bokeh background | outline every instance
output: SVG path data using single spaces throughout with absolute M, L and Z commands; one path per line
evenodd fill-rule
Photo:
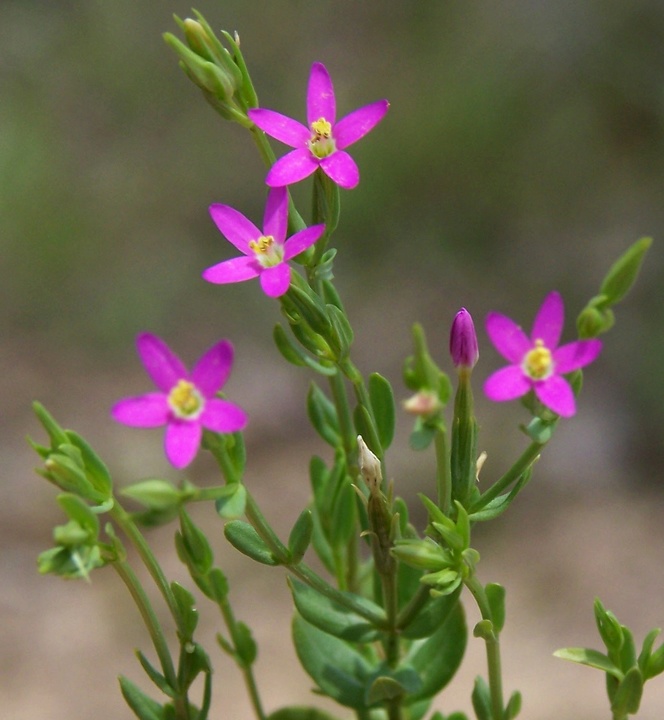
M 664 411 L 664 305 L 662 301 L 664 198 L 664 4 L 656 0 L 560 2 L 400 2 L 199 0 L 197 5 L 214 27 L 238 32 L 263 105 L 302 118 L 310 63 L 323 60 L 334 78 L 340 114 L 384 96 L 392 102 L 388 118 L 353 150 L 363 178 L 357 190 L 343 194 L 343 220 L 336 237 L 338 285 L 356 328 L 355 358 L 364 371 L 378 370 L 393 380 L 398 397 L 406 397 L 399 376 L 412 322 L 422 321 L 436 355 L 445 364 L 448 324 L 462 304 L 477 318 L 482 356 L 476 374 L 480 381 L 500 363 L 481 327 L 485 313 L 496 308 L 528 326 L 543 296 L 554 287 L 564 294 L 570 325 L 617 254 L 643 234 L 656 239 L 637 287 L 617 310 L 617 326 L 587 377 L 578 416 L 562 425 L 533 482 L 506 517 L 477 532 L 482 577 L 508 586 L 508 626 L 504 636 L 505 686 L 524 691 L 524 719 L 601 719 L 608 716 L 601 674 L 553 659 L 550 653 L 561 645 L 597 645 L 591 611 L 595 594 L 641 637 L 664 620 L 662 476 Z M 3 401 L 0 442 L 0 708 L 7 719 L 130 718 L 115 683 L 118 672 L 141 679 L 132 648 L 150 649 L 137 613 L 111 570 L 96 573 L 90 586 L 36 576 L 35 557 L 50 544 L 52 526 L 62 521 L 52 488 L 31 473 L 36 463 L 24 436 L 42 437 L 29 405 L 38 397 L 62 422 L 81 431 L 109 462 L 119 485 L 148 475 L 180 479 L 162 457 L 160 431 L 133 431 L 110 423 L 107 410 L 116 398 L 148 388 L 133 347 L 134 335 L 144 328 L 163 336 L 190 362 L 219 337 L 233 338 L 237 362 L 228 390 L 253 416 L 247 435 L 250 457 L 246 480 L 279 530 L 286 533 L 307 498 L 307 458 L 326 449 L 307 427 L 303 395 L 311 378 L 282 362 L 269 337 L 279 312 L 252 283 L 223 289 L 202 282 L 200 270 L 232 254 L 206 214 L 209 203 L 225 201 L 259 221 L 262 213 L 264 169 L 245 130 L 220 120 L 186 78 L 160 34 L 177 30 L 170 15 L 188 16 L 188 4 L 162 0 L 4 0 L 0 5 L 0 377 Z M 262 650 L 257 670 L 268 708 L 309 700 L 310 681 L 296 665 L 285 630 L 292 609 L 280 571 L 255 567 L 225 545 L 211 509 L 196 515 L 216 539 L 217 558 L 228 571 L 239 615 L 253 627 Z M 519 405 L 492 406 L 478 397 L 486 478 L 496 479 L 525 442 L 516 425 L 527 418 Z M 431 486 L 431 460 L 407 450 L 407 418 L 388 457 L 398 491 L 410 500 Z M 218 718 L 250 719 L 238 672 L 213 649 Z M 482 647 L 471 639 L 466 667 L 437 707 L 468 710 L 473 676 L 485 672 Z M 660 720 L 664 711 L 664 681 L 650 682 L 639 718 Z M 184 580 L 172 550 L 172 527 L 150 534 L 170 574 Z M 202 456 L 187 473 L 197 483 L 212 477 L 212 463 Z M 212 636 L 220 622 L 203 609 L 203 628 Z

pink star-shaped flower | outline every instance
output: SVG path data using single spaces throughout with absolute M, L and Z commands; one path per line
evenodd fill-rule
M 247 415 L 239 406 L 216 396 L 227 380 L 231 370 L 233 359 L 233 347 L 228 341 L 220 341 L 209 349 L 189 373 L 181 361 L 159 337 L 148 333 L 141 333 L 137 339 L 137 348 L 139 356 L 147 372 L 159 391 L 120 400 L 113 406 L 111 414 L 116 421 L 133 427 L 157 427 L 166 425 L 165 452 L 170 464 L 179 469 L 186 467 L 194 458 L 199 448 L 204 428 L 219 433 L 230 433 L 244 429 L 248 421 Z
M 562 297 L 556 292 L 551 292 L 545 299 L 535 318 L 530 339 L 515 322 L 500 313 L 490 312 L 486 321 L 487 334 L 499 353 L 509 361 L 510 365 L 492 374 L 485 382 L 484 390 L 489 399 L 496 401 L 508 401 L 522 396 L 532 389 L 539 400 L 558 415 L 565 417 L 573 416 L 576 411 L 575 397 L 570 385 L 562 376 L 587 365 L 596 359 L 601 350 L 602 342 L 596 339 L 575 341 L 558 347 L 564 323 L 564 307 Z
M 211 283 L 222 284 L 244 281 L 259 276 L 263 291 L 270 297 L 279 297 L 287 291 L 290 284 L 291 272 L 288 261 L 315 243 L 324 232 L 325 226 L 320 224 L 301 230 L 286 240 L 288 216 L 288 194 L 285 186 L 269 190 L 265 211 L 263 232 L 238 211 L 226 205 L 214 204 L 209 209 L 212 218 L 220 231 L 244 256 L 224 261 L 209 268 L 203 272 L 203 278 Z
M 332 81 L 324 65 L 320 63 L 313 63 L 309 79 L 307 97 L 307 126 L 272 110 L 259 108 L 248 110 L 248 117 L 267 134 L 295 149 L 277 161 L 270 170 L 266 178 L 267 185 L 273 187 L 286 186 L 297 182 L 309 176 L 319 167 L 339 186 L 346 189 L 353 189 L 359 183 L 359 171 L 355 162 L 345 149 L 366 135 L 386 115 L 389 105 L 388 100 L 381 100 L 358 109 L 336 122 L 336 101 Z

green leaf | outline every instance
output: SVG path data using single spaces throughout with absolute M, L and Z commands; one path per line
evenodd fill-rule
M 357 511 L 356 510 L 356 494 L 349 479 L 345 478 L 343 483 L 337 495 L 332 509 L 329 539 L 333 547 L 344 547 L 355 534 L 356 530 Z
M 333 447 L 337 447 L 340 443 L 341 439 L 336 409 L 333 403 L 329 400 L 318 386 L 312 382 L 310 389 L 307 395 L 307 408 L 309 419 L 314 428 L 319 434 L 323 440 Z
M 241 483 L 231 483 L 224 487 L 222 493 L 215 501 L 215 508 L 220 517 L 224 519 L 235 519 L 243 516 L 245 511 L 247 494 L 246 489 Z
M 418 418 L 414 429 L 411 433 L 409 439 L 410 448 L 416 451 L 422 451 L 428 448 L 435 436 L 436 432 L 436 428 L 433 426 L 425 424 Z
M 99 532 L 99 520 L 88 504 L 76 495 L 68 493 L 64 493 L 57 496 L 57 501 L 69 518 L 77 523 L 89 533 L 90 539 L 97 539 Z
M 154 667 L 140 650 L 136 650 L 135 652 L 140 663 L 146 673 L 150 679 L 163 693 L 172 698 L 175 698 L 177 694 L 176 690 L 172 688 L 164 676 L 158 671 Z
M 178 548 L 185 556 L 181 556 L 181 560 L 197 570 L 196 571 L 203 575 L 207 574 L 213 566 L 213 554 L 209 543 L 206 536 L 195 524 L 183 507 L 180 511 L 180 533 L 175 535 L 181 537 L 181 542 Z
M 650 679 L 664 672 L 664 642 L 656 651 L 651 654 L 648 660 L 647 667 L 644 673 L 644 679 Z
M 313 532 L 313 519 L 311 510 L 305 509 L 299 516 L 294 525 L 289 536 L 288 547 L 292 563 L 296 564 L 300 562 L 304 556 L 310 544 Z
M 639 708 L 643 690 L 643 679 L 638 667 L 632 667 L 625 675 L 619 684 L 611 705 L 611 709 L 615 717 L 625 717 L 629 714 L 633 714 L 637 713 Z
M 315 708 L 296 706 L 292 706 L 279 709 L 268 716 L 267 720 L 339 720 L 321 710 Z
M 511 696 L 507 706 L 505 710 L 504 720 L 512 720 L 517 717 L 521 709 L 522 701 L 522 697 L 520 691 L 515 691 Z
M 85 439 L 73 431 L 67 429 L 66 434 L 70 442 L 77 447 L 81 454 L 87 477 L 95 489 L 108 499 L 111 495 L 112 491 L 112 481 L 110 473 L 106 465 L 88 443 Z
M 460 588 L 451 594 L 430 598 L 412 622 L 401 631 L 402 636 L 409 639 L 416 639 L 425 638 L 431 636 L 438 628 L 444 624 L 458 602 L 460 592 Z
M 641 652 L 638 658 L 637 663 L 643 675 L 645 680 L 649 679 L 646 673 L 646 671 L 651 654 L 653 645 L 655 640 L 662 630 L 656 627 L 648 633 L 643 643 Z
M 375 640 L 379 637 L 379 631 L 369 622 L 361 616 L 326 597 L 307 585 L 291 578 L 289 582 L 293 596 L 295 606 L 302 617 L 310 624 L 323 631 L 340 639 L 360 643 L 366 643 Z M 374 603 L 360 596 L 349 593 L 355 602 L 360 603 L 372 612 L 382 614 L 381 608 Z
M 122 694 L 126 702 L 137 717 L 141 720 L 165 720 L 164 708 L 158 703 L 145 694 L 134 684 L 124 676 L 120 676 L 119 680 Z
M 323 365 L 306 352 L 298 345 L 293 342 L 281 325 L 277 324 L 274 330 L 273 335 L 276 346 L 284 358 L 289 362 L 297 366 L 308 367 L 320 374 L 331 376 L 337 373 L 337 369 L 333 366 Z
M 556 651 L 552 654 L 556 657 L 598 669 L 607 673 L 619 680 L 623 678 L 623 674 L 605 654 L 595 650 L 583 648 L 563 648 Z
M 489 688 L 483 678 L 479 676 L 476 677 L 472 694 L 472 705 L 478 720 L 493 720 L 493 714 L 491 708 L 491 700 Z
M 257 656 L 257 646 L 250 629 L 244 622 L 236 622 L 232 634 L 236 652 L 236 656 L 241 666 L 248 667 L 253 664 Z
M 198 623 L 199 615 L 195 607 L 196 602 L 194 596 L 185 588 L 177 582 L 172 582 L 171 587 L 178 609 L 184 632 L 190 637 L 192 636 Z
M 369 378 L 368 390 L 381 446 L 385 451 L 391 444 L 394 436 L 396 417 L 394 395 L 390 384 L 384 377 L 377 373 L 372 373 Z
M 612 266 L 601 284 L 600 293 L 606 296 L 609 305 L 615 304 L 625 296 L 635 281 L 646 253 L 652 243 L 652 238 L 644 237 L 639 240 L 630 247 Z
M 146 507 L 155 510 L 167 510 L 173 507 L 177 507 L 181 499 L 181 491 L 171 483 L 167 481 L 159 479 L 147 479 L 122 488 L 120 492 L 123 496 L 128 497 L 140 503 Z
M 354 337 L 353 331 L 345 312 L 332 303 L 326 306 L 328 316 L 332 324 L 333 335 L 330 339 L 330 344 L 335 346 L 337 360 L 343 360 L 348 356 Z
M 381 458 L 383 451 L 380 440 L 368 409 L 363 405 L 357 405 L 354 410 L 353 417 L 356 433 L 362 437 L 371 451 Z
M 347 643 L 326 633 L 309 623 L 296 613 L 292 625 L 293 639 L 297 655 L 305 670 L 324 693 L 342 705 L 361 710 L 365 709 L 365 691 L 372 674 L 372 667 L 364 656 Z
M 458 669 L 464 654 L 467 641 L 467 631 L 464 612 L 460 603 L 456 603 L 446 620 L 435 633 L 425 640 L 415 641 L 404 658 L 403 665 L 412 666 L 422 680 L 422 687 L 418 692 L 408 698 L 409 703 L 420 699 L 432 697 L 448 684 Z
M 495 631 L 498 635 L 502 630 L 505 623 L 505 596 L 506 592 L 504 587 L 495 583 L 488 583 L 485 589 L 489 605 L 491 609 L 492 620 Z
M 229 542 L 239 551 L 249 557 L 262 564 L 275 566 L 279 564 L 261 538 L 253 527 L 247 523 L 239 520 L 233 520 L 225 525 L 224 529 L 224 533 Z

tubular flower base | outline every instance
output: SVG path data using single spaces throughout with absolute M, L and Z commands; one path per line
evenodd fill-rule
M 219 433 L 232 433 L 243 429 L 248 421 L 246 413 L 238 406 L 228 401 L 215 397 L 227 380 L 231 370 L 233 359 L 233 347 L 228 341 L 220 341 L 209 349 L 189 373 L 180 360 L 159 337 L 145 332 L 137 337 L 138 354 L 147 372 L 160 391 L 123 399 L 114 405 L 111 414 L 116 421 L 133 427 L 157 427 L 166 425 L 165 452 L 170 464 L 179 469 L 186 467 L 194 458 L 199 449 L 203 428 Z
M 573 416 L 577 410 L 574 395 L 569 383 L 561 376 L 585 366 L 595 360 L 601 351 L 601 341 L 595 339 L 577 341 L 558 347 L 564 323 L 564 307 L 562 297 L 556 292 L 551 292 L 545 299 L 536 316 L 530 338 L 524 332 L 514 321 L 499 313 L 489 313 L 486 322 L 487 333 L 499 353 L 512 364 L 492 374 L 485 382 L 484 390 L 489 399 L 496 401 L 508 401 L 522 396 L 532 389 L 539 400 L 552 411 L 563 417 Z
M 286 240 L 288 216 L 288 194 L 286 188 L 273 188 L 268 194 L 265 211 L 263 233 L 242 214 L 229 206 L 218 204 L 210 206 L 209 211 L 219 230 L 244 256 L 225 261 L 204 270 L 203 278 L 209 282 L 217 284 L 233 283 L 259 277 L 263 291 L 270 297 L 279 297 L 287 291 L 290 284 L 291 272 L 288 261 L 301 253 L 316 242 L 324 232 L 325 226 L 321 224 L 303 229 Z
M 295 120 L 271 110 L 260 108 L 248 110 L 248 116 L 259 128 L 272 137 L 295 149 L 280 159 L 273 165 L 266 178 L 267 185 L 274 187 L 290 185 L 307 177 L 320 167 L 336 184 L 345 189 L 353 189 L 359 183 L 359 171 L 355 162 L 345 149 L 366 135 L 386 115 L 389 105 L 388 100 L 381 100 L 358 109 L 336 122 L 336 101 L 332 81 L 324 65 L 320 63 L 313 63 L 309 79 L 307 97 L 307 126 Z

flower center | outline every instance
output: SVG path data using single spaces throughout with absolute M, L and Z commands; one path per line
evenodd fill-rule
M 553 371 L 553 361 L 551 351 L 546 347 L 541 339 L 535 339 L 535 347 L 526 354 L 523 363 L 523 369 L 526 374 L 534 380 L 541 380 L 550 376 Z
M 249 247 L 254 253 L 261 266 L 265 268 L 272 267 L 283 262 L 283 246 L 276 242 L 273 236 L 262 236 L 255 240 L 249 241 Z
M 181 419 L 190 420 L 196 419 L 200 415 L 204 408 L 205 403 L 204 399 L 193 383 L 185 380 L 179 380 L 177 384 L 173 387 L 168 396 L 168 403 L 175 416 Z
M 336 144 L 332 134 L 332 124 L 322 117 L 311 123 L 312 136 L 308 144 L 310 150 L 315 157 L 321 159 L 330 155 L 336 151 Z

